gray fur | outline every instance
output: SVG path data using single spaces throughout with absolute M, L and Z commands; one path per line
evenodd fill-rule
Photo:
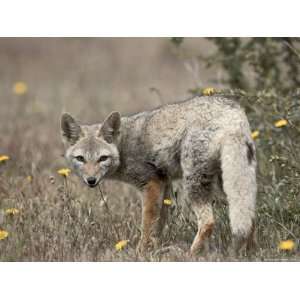
M 192 207 L 195 207 L 195 212 L 198 217 L 200 231 L 205 215 L 212 219 L 210 206 L 213 192 L 212 183 L 215 178 L 220 178 L 229 204 L 229 212 L 232 230 L 233 234 L 239 238 L 249 236 L 253 222 L 255 210 L 256 188 L 256 168 L 255 149 L 246 115 L 237 103 L 229 99 L 217 96 L 195 97 L 187 101 L 163 106 L 157 109 L 122 118 L 118 123 L 118 114 L 113 114 L 112 120 L 91 126 L 80 126 L 83 136 L 79 138 L 75 144 L 68 145 L 66 157 L 77 172 L 85 180 L 86 175 L 79 164 L 74 159 L 76 151 L 95 164 L 94 172 L 98 182 L 104 178 L 116 179 L 132 184 L 141 189 L 153 178 L 160 178 L 165 181 L 177 179 L 181 179 Z M 110 157 L 110 161 L 102 165 L 96 163 L 98 158 L 104 153 Z M 62 128 L 64 137 L 68 134 Z

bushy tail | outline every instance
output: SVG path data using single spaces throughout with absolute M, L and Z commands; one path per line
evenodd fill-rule
M 233 235 L 241 239 L 244 239 L 249 237 L 253 231 L 253 223 L 255 215 L 255 209 L 257 188 L 256 181 L 256 166 L 255 147 L 251 137 L 231 136 L 224 143 L 221 150 L 221 162 L 223 185 L 223 189 L 226 194 L 229 205 L 229 214 L 231 227 Z

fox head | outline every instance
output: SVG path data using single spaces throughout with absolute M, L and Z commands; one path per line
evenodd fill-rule
M 120 163 L 118 147 L 118 140 L 121 121 L 120 114 L 117 112 L 112 112 L 105 120 L 102 124 L 88 125 L 79 125 L 71 115 L 64 113 L 61 118 L 61 122 L 62 138 L 66 148 L 65 157 L 73 171 L 90 187 L 95 187 L 101 180 L 115 172 Z

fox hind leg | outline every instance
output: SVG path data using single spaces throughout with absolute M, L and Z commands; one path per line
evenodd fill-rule
M 193 209 L 196 215 L 197 219 L 198 230 L 191 246 L 190 251 L 191 255 L 195 255 L 203 246 L 205 242 L 210 236 L 212 233 L 214 226 L 214 218 L 212 209 L 212 205 L 209 203 L 194 202 Z
M 187 197 L 196 216 L 198 229 L 190 250 L 190 255 L 194 255 L 207 243 L 205 243 L 212 233 L 215 222 L 212 209 L 213 181 L 216 171 L 216 167 L 214 163 L 213 154 L 214 143 L 210 140 L 209 135 L 210 133 L 196 127 L 190 129 L 185 138 L 182 145 L 181 160 L 181 165 L 183 173 L 183 184 Z
M 197 254 L 198 251 L 201 250 L 208 240 L 211 235 L 213 231 L 215 221 L 214 218 L 212 206 L 212 187 L 211 178 L 209 178 L 205 175 L 201 175 L 197 172 L 191 176 L 187 176 L 184 182 L 186 191 L 193 210 L 196 216 L 197 220 L 197 232 L 190 249 L 190 254 L 193 255 Z
M 204 246 L 205 242 L 209 238 L 212 233 L 214 226 L 215 221 L 214 218 L 212 206 L 213 185 L 212 184 L 213 175 L 209 175 L 201 173 L 198 168 L 192 168 L 189 173 L 188 168 L 186 171 L 183 182 L 186 193 L 192 208 L 196 216 L 197 220 L 197 225 L 198 229 L 190 250 L 190 255 L 195 255 Z M 205 170 L 205 166 L 202 166 L 201 171 Z

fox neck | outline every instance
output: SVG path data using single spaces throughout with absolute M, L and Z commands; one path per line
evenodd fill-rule
M 147 174 L 147 168 L 145 165 L 145 160 L 148 155 L 145 151 L 146 147 L 143 146 L 144 142 L 142 135 L 141 128 L 143 128 L 145 123 L 145 119 L 143 114 L 139 114 L 129 117 L 122 117 L 121 122 L 120 134 L 117 146 L 119 153 L 119 157 L 120 161 L 119 165 L 110 175 L 105 178 L 109 179 L 116 180 L 128 183 L 138 187 L 144 182 L 143 174 Z
M 120 162 L 118 166 L 109 174 L 107 174 L 106 178 L 114 180 L 125 181 L 122 175 L 125 168 L 125 160 L 127 159 L 128 155 L 126 151 L 126 143 L 131 142 L 130 131 L 129 121 L 127 117 L 122 117 L 121 119 L 121 123 L 120 134 L 116 143 L 119 154 L 119 160 Z

